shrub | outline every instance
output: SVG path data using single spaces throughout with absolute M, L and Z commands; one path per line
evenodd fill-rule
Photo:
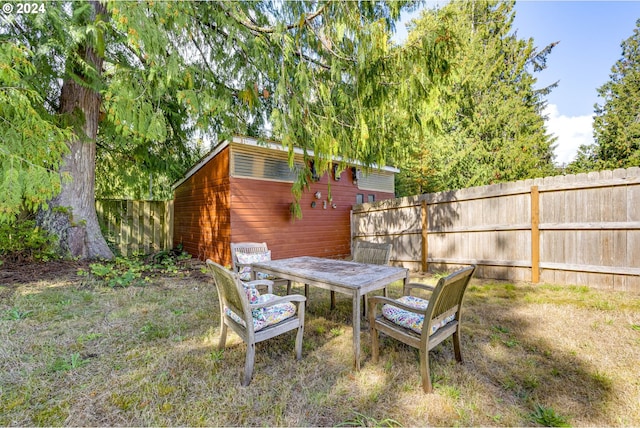
M 116 257 L 113 261 L 102 263 L 90 263 L 91 273 L 95 276 L 103 279 L 108 286 L 113 287 L 126 287 L 133 284 L 143 285 L 146 278 L 142 278 L 142 276 L 148 268 L 140 259 Z
M 19 219 L 14 223 L 0 223 L 0 256 L 6 259 L 17 261 L 45 261 L 59 257 L 54 252 L 56 238 L 44 230 L 38 227 L 33 219 L 28 218 L 26 219 Z
M 150 277 L 160 274 L 180 274 L 181 268 L 178 262 L 188 260 L 191 256 L 187 253 L 183 252 L 181 247 L 168 251 L 163 251 L 147 257 L 141 256 L 121 257 L 117 257 L 113 260 L 90 264 L 90 274 L 97 278 L 101 279 L 104 283 L 110 287 L 127 287 L 131 285 L 143 285 L 150 281 Z M 82 270 L 77 271 L 79 275 L 88 275 L 89 273 Z

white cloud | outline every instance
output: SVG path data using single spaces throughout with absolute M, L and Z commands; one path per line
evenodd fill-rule
M 593 132 L 592 130 L 593 116 L 578 116 L 568 117 L 560 114 L 556 105 L 548 104 L 542 115 L 548 116 L 545 122 L 547 132 L 557 137 L 555 151 L 555 163 L 560 165 L 569 163 L 574 160 L 580 145 L 588 145 L 593 143 Z

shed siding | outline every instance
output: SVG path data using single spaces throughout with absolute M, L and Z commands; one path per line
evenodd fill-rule
M 226 147 L 193 175 L 175 189 L 174 196 L 175 201 L 174 210 L 174 245 L 182 244 L 185 251 L 202 260 L 209 258 L 230 265 L 230 251 L 229 247 L 231 232 L 230 207 L 229 164 L 229 148 Z
M 375 195 L 376 200 L 394 198 L 393 194 L 380 192 L 359 190 L 352 182 L 348 173 L 344 171 L 342 180 L 338 181 L 331 179 L 332 202 L 327 202 L 327 208 L 323 209 L 323 201 L 327 201 L 327 174 L 314 184 L 305 192 L 300 202 L 303 218 L 293 220 L 289 210 L 293 199 L 291 192 L 291 183 L 276 182 L 234 177 L 230 179 L 231 201 L 231 242 L 266 242 L 272 252 L 272 258 L 277 259 L 304 255 L 313 256 L 339 258 L 350 256 L 351 235 L 350 226 L 350 210 L 355 203 L 357 193 L 364 193 L 365 200 L 370 195 Z M 320 191 L 322 195 L 320 199 L 316 199 L 314 195 L 316 191 Z M 311 207 L 312 201 L 316 201 L 316 208 Z M 332 208 L 332 203 L 338 208 Z

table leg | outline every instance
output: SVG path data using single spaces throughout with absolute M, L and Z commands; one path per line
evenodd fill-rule
M 368 307 L 367 299 L 367 295 L 363 295 L 362 298 L 362 316 L 365 320 L 366 319 Z
M 360 303 L 361 299 L 358 293 L 354 293 L 353 298 L 353 323 L 352 321 L 353 329 L 353 336 L 354 358 L 354 362 L 355 370 L 358 371 L 360 370 L 360 319 Z

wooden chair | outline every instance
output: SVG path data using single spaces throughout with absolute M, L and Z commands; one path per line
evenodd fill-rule
M 353 252 L 352 261 L 360 263 L 383 265 L 388 265 L 390 261 L 392 246 L 391 244 L 378 243 L 374 243 L 366 241 L 356 241 L 354 245 Z M 335 292 L 331 290 L 331 300 L 330 307 L 333 311 L 335 307 Z M 367 310 L 367 301 L 366 296 L 363 296 L 363 315 L 366 316 Z M 383 295 L 387 296 L 386 286 L 383 290 Z
M 450 336 L 452 337 L 455 357 L 458 362 L 462 362 L 462 358 L 460 346 L 460 328 L 461 322 L 460 315 L 463 297 L 468 284 L 477 266 L 473 265 L 451 274 L 445 278 L 441 278 L 435 287 L 423 284 L 413 283 L 407 284 L 403 291 L 404 296 L 395 300 L 382 296 L 374 296 L 369 298 L 370 311 L 369 317 L 372 345 L 372 359 L 375 364 L 378 360 L 379 354 L 378 331 L 383 333 L 413 347 L 418 348 L 420 359 L 420 369 L 423 390 L 429 394 L 432 390 L 429 367 L 429 351 Z M 429 301 L 411 295 L 412 288 L 432 290 Z M 377 315 L 378 306 L 381 306 L 381 315 Z
M 304 327 L 305 305 L 306 298 L 302 295 L 294 294 L 281 297 L 270 294 L 260 295 L 256 288 L 248 288 L 244 286 L 237 273 L 228 270 L 211 260 L 206 260 L 207 267 L 213 278 L 217 288 L 220 307 L 220 334 L 218 349 L 224 349 L 226 341 L 227 327 L 231 328 L 247 345 L 244 376 L 241 382 L 243 386 L 247 386 L 251 382 L 255 358 L 255 344 L 292 330 L 297 330 L 295 346 L 297 360 L 301 359 Z
M 355 262 L 382 265 L 388 265 L 390 261 L 392 246 L 391 244 L 375 243 L 364 241 L 356 241 L 354 245 L 353 256 L 352 260 Z
M 273 293 L 273 285 L 287 285 L 287 294 L 290 294 L 291 288 L 291 284 L 288 280 L 258 273 L 256 280 L 252 280 L 251 264 L 260 261 L 266 261 L 271 260 L 271 253 L 265 242 L 260 243 L 254 242 L 245 242 L 241 243 L 231 243 L 232 266 L 233 270 L 239 274 L 242 280 L 252 286 L 259 286 L 263 285 L 268 287 L 268 293 Z M 255 281 L 262 281 L 262 283 L 254 282 Z

